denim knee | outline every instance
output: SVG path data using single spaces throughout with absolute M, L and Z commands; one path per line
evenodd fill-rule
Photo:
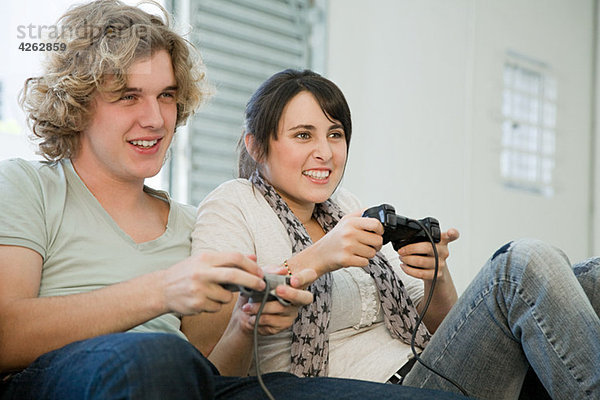
M 219 374 L 215 367 L 207 360 L 203 356 L 191 343 L 175 335 L 166 333 L 127 333 L 116 335 L 120 340 L 112 340 L 109 342 L 112 350 L 119 353 L 120 358 L 126 361 L 131 361 L 135 364 L 139 361 L 149 368 L 172 368 L 182 364 L 191 364 L 200 361 L 213 373 Z M 175 362 L 175 366 L 169 365 Z
M 127 381 L 122 383 L 127 386 L 131 392 L 130 398 L 184 398 L 198 399 L 203 398 L 211 398 L 214 390 L 214 377 L 219 374 L 215 367 L 190 343 L 172 334 L 154 333 L 124 334 L 123 341 L 115 343 L 114 351 L 119 353 L 118 364 L 113 366 Z
M 555 247 L 543 241 L 536 239 L 520 239 L 508 243 L 496 251 L 491 259 L 496 268 L 504 270 L 505 275 L 513 278 L 522 277 L 526 273 L 530 279 L 548 281 L 557 278 L 570 271 L 570 264 L 568 259 L 562 251 Z
M 528 258 L 534 260 L 540 260 L 549 257 L 566 257 L 562 251 L 546 242 L 538 239 L 524 238 L 509 242 L 510 245 L 507 251 L 511 254 L 520 258 Z
M 583 275 L 587 275 L 596 280 L 600 275 L 600 256 L 596 256 L 588 259 L 582 262 L 578 263 L 573 266 L 574 271 L 577 276 Z
M 41 356 L 25 370 L 14 377 L 7 388 L 7 393 L 1 398 L 14 399 L 97 399 L 120 398 L 147 400 L 170 398 L 205 399 L 214 399 L 215 378 L 218 372 L 210 362 L 193 346 L 187 341 L 172 334 L 160 333 L 116 333 L 76 342 Z
M 577 264 L 573 268 L 575 274 L 579 282 L 597 315 L 600 315 L 600 257 L 594 257 Z

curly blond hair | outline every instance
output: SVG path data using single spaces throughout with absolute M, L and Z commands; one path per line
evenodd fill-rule
M 26 114 L 28 124 L 39 147 L 39 151 L 47 160 L 54 161 L 75 156 L 78 150 L 80 133 L 85 129 L 90 118 L 91 102 L 96 91 L 117 95 L 126 87 L 127 71 L 135 61 L 149 57 L 157 51 L 166 50 L 170 55 L 178 88 L 177 97 L 177 126 L 184 124 L 187 119 L 210 94 L 210 89 L 206 82 L 200 57 L 191 44 L 171 29 L 167 11 L 156 2 L 146 1 L 161 10 L 162 18 L 116 0 L 98 0 L 69 9 L 58 21 L 57 26 L 59 34 L 56 41 L 66 45 L 66 50 L 50 52 L 45 67 L 45 73 L 41 76 L 27 79 L 20 95 L 20 103 Z

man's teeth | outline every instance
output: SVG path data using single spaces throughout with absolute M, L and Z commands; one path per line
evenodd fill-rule
M 155 145 L 158 141 L 158 140 L 147 141 L 145 140 L 133 140 L 135 141 L 130 141 L 130 143 L 136 146 L 147 148 L 149 148 Z
M 310 170 L 308 171 L 303 171 L 303 174 L 310 177 L 314 179 L 325 179 L 330 175 L 330 171 L 320 171 Z

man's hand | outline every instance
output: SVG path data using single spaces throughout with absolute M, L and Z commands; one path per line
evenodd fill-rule
M 259 291 L 264 290 L 265 286 L 262 269 L 256 263 L 255 259 L 238 253 L 228 253 L 206 252 L 189 257 L 164 271 L 164 302 L 167 312 L 175 312 L 184 315 L 190 315 L 205 312 L 218 312 L 224 304 L 231 302 L 234 298 L 233 293 L 222 286 L 222 284 L 232 284 L 244 286 Z

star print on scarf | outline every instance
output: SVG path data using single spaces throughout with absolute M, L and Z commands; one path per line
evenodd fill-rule
M 328 376 L 329 335 L 328 331 L 330 319 L 332 279 L 331 273 L 325 273 L 307 288 L 314 295 L 314 302 L 301 308 L 292 328 L 292 343 L 291 350 L 292 372 L 299 376 Z M 386 326 L 392 336 L 410 345 L 418 317 L 418 313 L 399 277 L 395 274 L 385 257 L 378 252 L 365 268 L 374 280 L 378 289 Z M 270 184 L 256 170 L 249 180 L 261 192 L 288 232 L 292 245 L 292 254 L 296 254 L 310 246 L 312 242 L 305 228 L 289 208 L 286 203 Z M 339 206 L 330 200 L 315 205 L 313 216 L 325 232 L 330 232 L 344 215 Z M 425 326 L 420 323 L 415 340 L 415 345 L 424 348 L 431 337 Z

